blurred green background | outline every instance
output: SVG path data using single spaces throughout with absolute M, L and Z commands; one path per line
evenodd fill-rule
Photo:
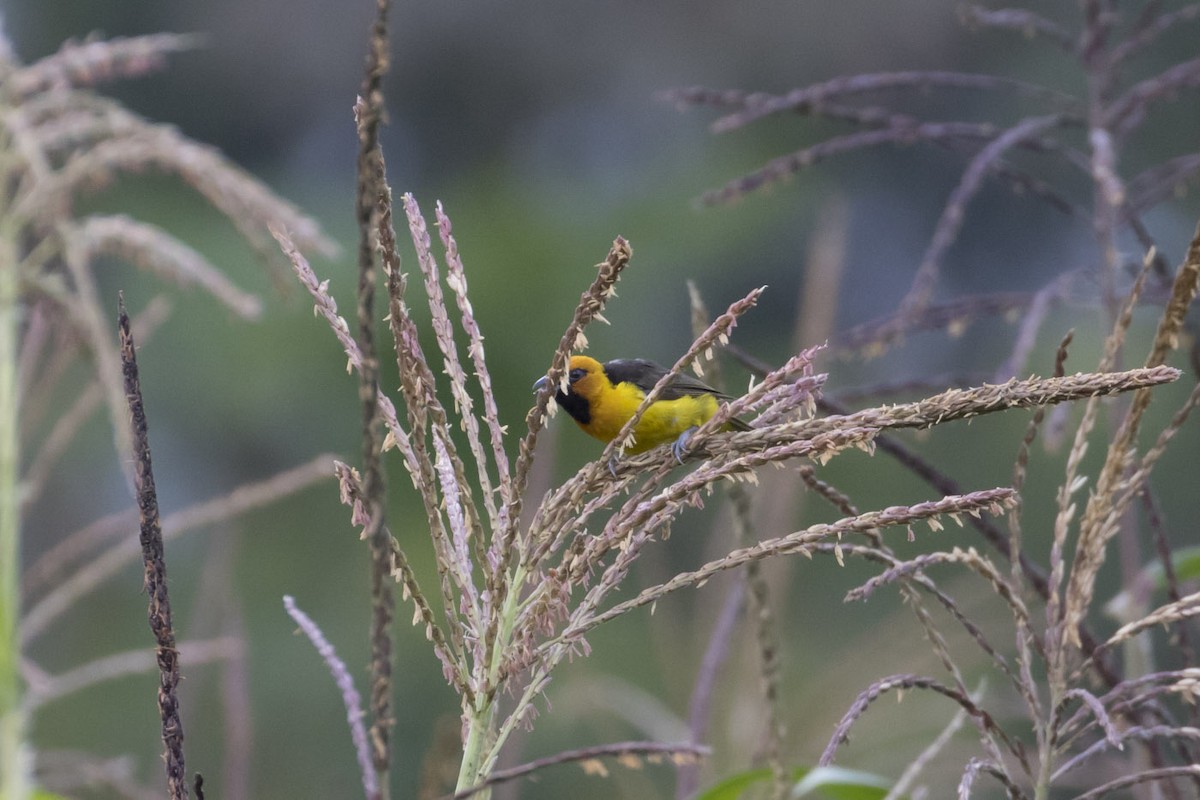
M 836 130 L 804 119 L 776 118 L 724 137 L 709 134 L 710 111 L 679 112 L 655 94 L 689 84 L 776 92 L 849 73 L 910 68 L 994 72 L 1081 92 L 1083 79 L 1065 54 L 1016 34 L 971 31 L 958 23 L 952 4 L 937 2 L 606 2 L 402 3 L 392 8 L 393 64 L 386 83 L 391 116 L 384 137 L 392 188 L 414 193 L 429 216 L 440 199 L 455 225 L 504 420 L 517 438 L 530 397 L 580 294 L 616 234 L 629 238 L 635 256 L 602 325 L 589 331 L 593 354 L 672 361 L 690 342 L 685 279 L 694 279 L 715 311 L 763 283 L 771 288 L 735 332 L 740 346 L 773 363 L 790 354 L 807 255 L 822 209 L 841 201 L 849 208 L 846 265 L 837 305 L 837 330 L 891 312 L 905 291 L 963 161 L 924 147 L 868 151 L 833 160 L 733 207 L 699 208 L 700 193 Z M 216 797 L 355 797 L 361 790 L 340 699 L 320 660 L 283 613 L 280 597 L 289 593 L 320 624 L 364 687 L 367 655 L 367 556 L 331 481 L 225 527 L 187 535 L 167 548 L 180 637 L 214 636 L 234 606 L 248 646 L 249 744 L 237 744 L 246 772 L 231 776 L 220 667 L 184 667 L 183 710 L 190 769 L 202 771 Z M 26 63 L 52 52 L 67 38 L 175 31 L 205 33 L 205 46 L 174 58 L 160 74 L 103 88 L 138 112 L 215 146 L 320 220 L 342 246 L 341 258 L 313 261 L 347 314 L 353 310 L 353 106 L 373 2 L 98 3 L 7 0 L 2 23 Z M 242 324 L 202 293 L 170 291 L 174 313 L 139 353 L 161 501 L 166 514 L 330 451 L 357 462 L 358 403 L 340 348 L 297 284 L 281 295 L 229 224 L 179 184 L 150 175 L 123 180 L 90 202 L 164 225 L 267 300 L 262 322 Z M 570 748 L 629 738 L 679 738 L 695 671 L 727 583 L 716 580 L 596 632 L 592 657 L 561 670 L 532 733 L 514 742 L 512 764 Z M 772 568 L 779 608 L 789 762 L 812 763 L 857 691 L 886 672 L 937 670 L 910 616 L 886 591 L 866 605 L 844 606 L 840 597 L 872 570 L 804 560 Z M 940 294 L 1036 289 L 1061 271 L 1095 263 L 1089 229 L 1033 200 L 992 188 L 981 193 L 948 260 Z M 135 775 L 148 786 L 161 780 L 153 676 L 123 679 L 43 708 L 33 723 L 39 747 L 135 758 Z M 98 414 L 25 522 L 25 557 L 30 561 L 69 532 L 130 505 L 104 416 Z M 28 656 L 55 673 L 112 652 L 148 645 L 140 570 L 133 564 L 36 640 Z M 422 637 L 401 609 L 397 626 L 394 796 L 412 798 L 439 720 L 456 720 L 457 705 Z M 831 390 L 951 373 L 989 376 L 1011 352 L 1014 326 L 985 320 L 957 339 L 929 333 L 871 363 L 826 361 Z M 970 489 L 1005 485 L 1027 416 L 1015 413 L 905 438 Z M 735 646 L 712 726 L 709 778 L 746 766 L 762 731 L 749 637 Z M 871 711 L 879 722 L 844 752 L 844 763 L 894 774 L 951 714 L 934 700 Z M 614 768 L 607 780 L 565 766 L 497 794 L 501 797 L 669 797 L 673 783 L 666 767 Z M 931 499 L 936 494 L 885 457 L 851 452 L 821 471 L 865 508 Z M 730 547 L 722 502 L 680 520 L 669 543 L 648 552 L 631 581 L 640 588 Z M 995 95 L 950 92 L 919 97 L 903 106 L 936 117 L 1014 122 L 1029 108 Z M 1129 145 L 1130 171 L 1193 146 L 1197 110 L 1172 108 Z M 1105 322 L 1087 305 L 1056 313 L 1029 368 L 1046 374 L 1057 339 L 1073 324 L 1081 329 L 1070 368 L 1094 366 Z M 1195 498 L 1181 491 L 1200 445 L 1193 425 L 1163 460 L 1161 498 L 1167 522 L 1195 514 Z M 1037 452 L 1026 520 L 1032 549 L 1045 542 L 1062 455 Z M 392 462 L 393 526 L 428 582 L 433 570 L 407 480 Z M 812 502 L 779 503 L 801 491 L 793 478 L 776 483 L 763 539 L 836 514 Z M 1171 262 L 1176 264 L 1198 215 L 1195 200 L 1184 197 L 1148 218 Z M 563 476 L 600 452 L 597 445 L 559 418 L 545 449 Z M 123 288 L 136 311 L 164 287 L 145 274 L 116 263 L 100 277 L 108 298 Z M 1184 29 L 1135 67 L 1147 74 L 1194 51 L 1194 29 Z M 908 545 L 894 535 L 899 552 L 978 542 L 975 532 L 952 529 Z M 981 601 L 966 601 L 1005 646 L 1011 641 L 1004 616 Z M 1160 426 L 1188 387 L 1172 387 L 1156 407 Z M 1138 316 L 1136 355 L 1155 321 L 1149 309 Z M 1080 203 L 1090 189 L 1072 177 Z

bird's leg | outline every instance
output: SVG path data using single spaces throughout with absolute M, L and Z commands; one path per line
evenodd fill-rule
M 615 453 L 609 457 L 607 464 L 609 470 L 613 477 L 617 478 L 617 471 L 616 469 L 619 462 L 619 455 Z
M 684 462 L 682 457 L 688 443 L 694 432 L 698 429 L 697 426 L 692 426 L 682 432 L 672 445 L 671 450 L 676 460 L 681 464 Z

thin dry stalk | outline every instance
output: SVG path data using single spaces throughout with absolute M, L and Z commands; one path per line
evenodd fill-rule
M 142 648 L 103 657 L 55 675 L 48 675 L 34 670 L 31 664 L 24 665 L 30 692 L 25 701 L 31 713 L 42 706 L 115 679 L 158 670 L 158 657 Z M 178 645 L 180 658 L 193 665 L 232 660 L 241 657 L 245 647 L 244 641 L 238 637 L 224 636 L 212 639 L 185 641 Z
M 1171 739 L 1185 739 L 1200 743 L 1200 729 L 1187 727 L 1169 726 L 1154 726 L 1148 727 L 1134 726 L 1119 732 L 1119 741 L 1115 744 L 1107 737 L 1094 742 L 1091 746 L 1064 762 L 1055 772 L 1053 776 L 1056 780 L 1091 760 L 1096 756 L 1123 746 L 1124 740 L 1140 740 L 1144 741 L 1156 738 Z
M 1075 35 L 1069 30 L 1055 22 L 1027 9 L 1002 9 L 994 10 L 971 4 L 959 9 L 960 17 L 969 25 L 999 29 L 1011 29 L 1031 38 L 1035 36 L 1046 37 L 1066 53 L 1074 53 L 1077 44 Z
M 450 415 L 437 398 L 435 377 L 420 346 L 416 324 L 411 317 L 406 303 L 407 279 L 401 269 L 392 222 L 391 191 L 381 173 L 378 232 L 389 298 L 389 319 L 410 432 L 402 429 L 385 395 L 379 397 L 389 431 L 384 447 L 396 446 L 404 456 L 409 475 L 422 501 L 435 551 L 446 623 L 451 642 L 460 654 L 466 648 L 464 626 L 458 616 L 460 595 L 467 603 L 471 625 L 482 616 L 481 600 L 463 560 L 467 540 L 478 526 L 478 517 L 450 431 Z M 413 230 L 413 240 L 418 249 L 418 261 L 426 268 L 432 256 L 422 220 L 422 231 Z M 405 195 L 402 202 L 408 214 L 420 214 L 411 195 Z M 448 494 L 445 516 L 438 489 Z M 431 296 L 430 306 L 437 304 Z
M 1079 542 L 1066 593 L 1063 625 L 1068 640 L 1078 648 L 1080 642 L 1077 629 L 1091 602 L 1095 579 L 1105 559 L 1107 542 L 1118 532 L 1128 501 L 1121 503 L 1117 501 L 1126 486 L 1127 474 L 1135 453 L 1135 440 L 1144 414 L 1152 396 L 1144 389 L 1136 392 L 1121 424 L 1113 439 L 1080 523 Z M 1200 226 L 1198 226 L 1187 255 L 1176 276 L 1173 290 L 1162 316 L 1146 365 L 1154 368 L 1164 363 L 1166 355 L 1178 345 L 1179 334 L 1187 311 L 1200 288 Z
M 1183 597 L 1179 600 L 1166 604 L 1151 612 L 1141 619 L 1123 626 L 1116 631 L 1104 644 L 1104 648 L 1111 648 L 1131 638 L 1141 631 L 1160 625 L 1166 626 L 1177 621 L 1194 617 L 1200 615 L 1200 593 L 1194 593 Z
M 765 711 L 763 724 L 764 744 L 762 754 L 773 775 L 772 796 L 775 800 L 783 800 L 791 784 L 791 776 L 782 756 L 786 732 L 786 727 L 781 715 L 780 687 L 781 683 L 780 642 L 773 612 L 768 584 L 758 561 L 749 561 L 746 565 L 747 606 L 754 628 L 759 670 L 759 687 Z M 732 483 L 728 491 L 734 515 L 734 542 L 740 549 L 752 544 L 751 497 L 747 486 Z
M 827 539 L 838 538 L 843 534 L 896 526 L 910 526 L 921 519 L 937 527 L 935 518 L 943 515 L 968 514 L 975 515 L 985 510 L 1000 515 L 1012 502 L 1013 493 L 1010 489 L 999 488 L 976 492 L 960 497 L 948 497 L 907 507 L 894 507 L 875 512 L 868 512 L 830 524 L 818 524 L 782 537 L 761 541 L 749 547 L 736 550 L 693 571 L 681 573 L 663 584 L 643 591 L 633 599 L 620 603 L 604 612 L 573 624 L 560 635 L 561 641 L 570 642 L 597 626 L 641 606 L 647 605 L 678 589 L 699 586 L 719 572 L 772 556 L 787 554 L 810 555 L 813 546 Z
M 705 651 L 700 663 L 689 703 L 688 725 L 689 743 L 698 745 L 707 738 L 712 701 L 720 679 L 721 670 L 728 657 L 731 643 L 741 614 L 745 592 L 745 577 L 741 574 L 735 574 L 709 637 Z M 676 800 L 684 800 L 693 796 L 699 786 L 700 776 L 699 764 L 685 764 L 677 767 Z
M 366 715 L 362 708 L 361 697 L 354 685 L 353 679 L 345 665 L 316 623 L 297 606 L 293 597 L 284 595 L 283 602 L 286 610 L 325 662 L 342 694 L 365 794 L 368 800 L 376 800 L 383 795 L 379 786 L 374 756 L 377 750 L 368 743 L 368 736 L 363 720 Z
M 387 0 L 379 0 L 370 36 L 366 72 L 355 112 L 359 143 L 357 167 L 356 218 L 358 225 L 357 339 L 363 360 L 358 372 L 361 413 L 361 448 L 363 468 L 363 494 L 368 521 L 362 535 L 369 545 L 372 563 L 371 578 L 372 610 L 370 629 L 371 655 L 370 671 L 371 743 L 377 788 L 367 796 L 385 798 L 391 795 L 388 788 L 391 759 L 392 648 L 391 625 L 396 610 L 393 591 L 391 537 L 386 530 L 386 482 L 381 460 L 383 440 L 379 407 L 379 365 L 374 342 L 376 273 L 375 268 L 375 218 L 383 191 L 379 131 L 383 121 L 382 80 L 388 69 Z
M 1085 373 L 1057 378 L 1012 380 L 1000 385 L 986 385 L 966 390 L 952 389 L 921 401 L 865 410 L 851 414 L 822 417 L 726 435 L 721 440 L 722 450 L 731 454 L 749 454 L 758 449 L 782 446 L 799 441 L 811 442 L 822 435 L 858 429 L 926 428 L 949 421 L 969 419 L 979 415 L 1012 408 L 1030 408 L 1085 398 L 1092 398 L 1174 382 L 1182 373 L 1173 367 L 1159 366 L 1108 373 Z M 701 428 L 689 442 L 691 452 L 698 454 L 708 454 L 707 444 L 717 436 Z M 640 467 L 657 460 L 644 454 L 625 462 L 627 467 Z
M 901 314 L 920 316 L 932 297 L 943 258 L 959 234 L 967 205 L 979 191 L 990 167 L 1007 151 L 1025 141 L 1036 138 L 1044 131 L 1061 125 L 1065 119 L 1061 114 L 1029 118 L 994 138 L 968 165 L 958 185 L 948 199 L 930 242 L 914 277 L 911 288 L 901 304 Z
M 944 750 L 961 728 L 967 717 L 965 710 L 960 709 L 932 742 L 915 758 L 911 761 L 886 794 L 883 800 L 898 800 L 908 795 L 913 785 L 936 757 Z M 977 692 L 972 695 L 972 700 L 977 700 Z
M 619 764 L 627 768 L 640 769 L 643 762 L 658 763 L 668 760 L 677 765 L 696 763 L 712 752 L 708 747 L 687 743 L 629 742 L 615 743 L 567 751 L 515 767 L 494 771 L 486 781 L 453 794 L 450 800 L 465 800 L 496 784 L 524 777 L 547 767 L 568 763 L 580 762 L 586 774 L 594 774 L 604 778 L 609 772 L 600 759 L 615 758 Z
M 176 648 L 166 576 L 165 553 L 147 431 L 147 426 L 130 323 L 121 294 L 119 301 L 119 329 L 125 394 L 128 399 L 134 439 L 132 449 L 136 460 L 134 478 L 141 523 L 140 541 L 145 568 L 144 588 L 149 598 L 149 622 L 156 641 L 160 677 L 158 703 L 162 726 L 168 788 L 171 800 L 187 800 L 189 796 L 183 748 L 184 735 L 176 691 L 179 680 L 179 654 Z
M 466 468 L 451 435 L 452 417 L 457 417 L 467 434 L 472 457 L 480 467 L 476 470 L 485 509 L 494 528 L 499 520 L 488 471 L 488 460 L 481 442 L 479 422 L 472 413 L 474 404 L 466 386 L 469 381 L 459 354 L 441 283 L 441 277 L 426 224 L 418 204 L 411 194 L 405 194 L 402 200 L 424 282 L 433 327 L 454 402 L 453 412 L 443 407 L 437 397 L 437 378 L 427 365 L 418 345 L 416 325 L 401 304 L 392 304 L 392 314 L 400 314 L 403 346 L 412 350 L 403 359 L 418 376 L 413 387 L 425 395 L 419 398 L 411 391 L 405 398 L 410 405 L 415 402 L 425 406 L 409 416 L 414 420 L 427 413 L 433 426 L 435 459 L 433 467 L 439 474 L 443 492 L 454 494 L 455 505 L 461 507 L 461 520 L 452 520 L 453 547 L 462 551 L 464 537 L 473 541 L 477 559 L 484 551 L 483 525 L 473 489 L 466 476 Z M 442 239 L 448 253 L 457 245 L 451 237 Z M 398 261 L 389 273 L 393 280 L 400 274 Z M 472 316 L 466 316 L 464 327 L 470 327 L 474 322 Z M 447 281 L 454 282 L 453 273 L 448 272 Z
M 37 449 L 32 461 L 27 468 L 22 482 L 21 505 L 24 512 L 38 499 L 48 478 L 61 457 L 66 453 L 83 426 L 104 400 L 103 384 L 97 379 L 93 379 L 68 410 L 59 417 L 51 431 Z M 170 309 L 169 302 L 160 295 L 132 320 L 132 331 L 136 339 L 144 343 L 150 339 L 157 328 L 166 319 Z
M 921 598 L 914 590 L 919 589 L 933 597 L 962 627 L 980 649 L 1011 681 L 1018 692 L 1028 691 L 1026 684 L 1032 684 L 1024 676 L 1018 677 L 1013 672 L 1004 656 L 990 644 L 978 625 L 969 618 L 952 597 L 944 591 L 924 573 L 916 573 L 902 578 L 901 591 L 906 603 L 915 604 L 913 608 L 920 608 Z M 841 543 L 818 546 L 817 552 L 832 554 L 835 558 L 844 560 L 845 556 L 855 556 L 879 563 L 890 569 L 902 568 L 906 562 L 899 560 L 881 540 L 868 546 Z M 930 616 L 927 611 L 922 611 L 921 619 L 924 623 Z
M 996 370 L 994 380 L 998 382 L 1011 378 L 1022 372 L 1037 341 L 1037 335 L 1052 308 L 1060 302 L 1077 276 L 1072 273 L 1067 273 L 1035 293 L 1032 300 L 1021 321 L 1011 355 L 1001 367 Z
M 843 99 L 856 94 L 899 88 L 915 88 L 923 90 L 936 87 L 943 87 L 967 90 L 1006 91 L 1040 100 L 1057 107 L 1078 107 L 1074 97 L 1030 83 L 991 75 L 936 71 L 903 71 L 841 77 L 776 96 L 758 94 L 744 97 L 744 110 L 719 119 L 712 124 L 713 132 L 722 133 L 742 127 L 770 115 L 786 112 L 814 112 L 820 115 L 830 99 Z M 677 103 L 694 103 L 695 95 L 675 92 L 667 97 Z
M 860 324 L 840 332 L 832 338 L 832 349 L 837 356 L 871 359 L 880 357 L 892 347 L 903 341 L 908 334 L 929 331 L 941 331 L 953 336 L 965 330 L 971 322 L 990 317 L 1007 317 L 1024 312 L 1033 302 L 1035 294 L 1027 292 L 997 292 L 985 295 L 974 295 L 939 303 L 929 303 L 921 315 L 914 315 L 898 312 Z
M 1114 514 L 1122 517 L 1130 507 L 1135 497 L 1146 494 L 1148 481 L 1155 465 L 1164 453 L 1168 445 L 1186 422 L 1191 413 L 1200 403 L 1200 384 L 1197 384 L 1152 445 L 1141 458 L 1136 467 L 1126 479 L 1114 504 Z
M 1176 766 L 1145 770 L 1118 778 L 1107 782 L 1089 791 L 1076 795 L 1075 800 L 1094 800 L 1114 793 L 1119 789 L 1181 777 L 1200 777 L 1200 763 L 1182 766 Z
M 939 373 L 924 377 L 879 382 L 855 387 L 839 388 L 828 393 L 821 399 L 843 409 L 899 395 L 928 394 L 948 388 L 966 388 L 987 381 L 990 376 L 984 373 L 966 372 L 962 373 Z M 1008 380 L 1009 375 L 1001 380 Z
M 1014 800 L 1026 800 L 1029 796 L 1022 791 L 996 762 L 972 758 L 966 764 L 958 789 L 957 797 L 961 800 L 968 800 L 972 796 L 971 791 L 975 780 L 980 773 L 986 774 L 994 778 L 1005 788 L 1008 797 Z
M 1045 408 L 1038 408 L 1030 421 L 1020 444 L 1013 472 L 1013 487 L 1017 494 L 1017 504 L 1008 516 L 1009 530 L 1009 556 L 1011 567 L 1010 582 L 1018 596 L 1024 590 L 1027 578 L 1022 566 L 1024 562 L 1022 523 L 1022 492 L 1027 474 L 1030 449 L 1045 418 Z M 1015 619 L 1015 640 L 1020 678 L 1016 683 L 1032 719 L 1041 720 L 1046 717 L 1037 682 L 1033 677 L 1034 649 L 1045 658 L 1045 642 L 1035 634 L 1027 616 Z M 1068 350 L 1074 336 L 1073 329 L 1063 337 L 1056 351 L 1053 375 L 1058 377 L 1064 376 Z M 1046 752 L 1050 734 L 1042 724 L 1035 724 L 1035 734 L 1040 752 Z M 1043 580 L 1040 595 L 1045 600 L 1048 596 L 1048 584 Z
M 697 672 L 689 703 L 688 728 L 690 742 L 697 745 L 706 739 L 710 723 L 710 712 L 720 673 L 728 656 L 732 640 L 738 629 L 737 624 L 741 616 L 750 574 L 749 569 L 744 573 L 735 574 L 711 632 Z M 692 280 L 686 282 L 690 302 L 692 335 L 701 336 L 711 322 L 711 316 L 699 290 Z M 694 795 L 699 787 L 700 767 L 699 763 L 686 763 L 677 765 L 676 800 L 684 800 Z M 710 385 L 724 389 L 718 361 L 714 361 L 710 373 Z M 735 536 L 749 536 L 749 518 L 747 509 L 746 516 L 739 519 L 735 527 Z M 742 504 L 737 504 L 733 512 L 739 516 L 743 513 Z M 745 494 L 741 487 L 730 487 L 738 489 L 739 494 Z M 739 543 L 747 544 L 748 539 Z
M 782 758 L 786 729 L 781 714 L 780 686 L 781 682 L 780 649 L 781 645 L 771 604 L 770 587 L 759 562 L 753 561 L 746 565 L 744 582 L 747 610 L 754 625 L 758 656 L 759 689 L 765 709 L 763 755 L 773 774 L 772 798 L 779 800 L 785 797 L 791 784 L 791 775 Z M 732 483 L 727 490 L 733 517 L 733 541 L 736 546 L 744 548 L 753 542 L 752 497 L 748 486 Z M 812 257 L 809 276 L 823 269 L 830 273 L 822 277 L 832 281 L 824 295 L 827 302 L 834 294 L 843 256 L 838 247 L 844 242 L 844 221 L 841 226 L 827 234 L 820 246 L 825 251 L 822 257 Z M 710 314 L 698 289 L 692 281 L 687 283 L 691 309 L 692 335 L 698 338 L 704 337 L 710 323 Z M 709 384 L 723 392 L 726 388 L 718 360 L 712 360 L 706 371 Z M 810 325 L 821 325 L 820 319 L 806 322 Z M 738 581 L 739 589 L 737 593 L 740 602 L 742 581 Z M 734 633 L 731 625 L 726 635 Z M 845 212 L 843 207 L 840 212 L 843 219 Z M 831 309 L 836 304 L 826 303 Z
M 402 585 L 404 598 L 414 603 L 413 625 L 421 624 L 425 625 L 425 634 L 443 667 L 443 677 L 460 693 L 473 703 L 473 691 L 466 681 L 464 664 L 465 658 L 457 642 L 448 641 L 444 632 L 435 617 L 432 609 L 403 550 L 389 531 L 393 563 L 392 577 Z M 365 525 L 367 521 L 360 479 L 355 469 L 337 461 L 335 465 L 339 481 L 342 502 L 352 507 L 352 524 Z
M 135 478 L 128 466 L 134 463 L 134 454 L 130 448 L 136 437 L 125 409 L 127 402 L 119 377 L 122 373 L 122 360 L 117 345 L 112 342 L 108 318 L 102 312 L 103 306 L 97 281 L 79 245 L 68 240 L 64 257 L 79 297 L 79 307 L 73 320 L 81 341 L 89 342 L 97 363 L 97 377 L 104 389 L 117 452 L 126 471 L 126 477 L 132 488 Z
M 1030 616 L 1026 607 L 1007 580 L 992 563 L 973 548 L 964 551 L 957 546 L 948 551 L 942 551 L 923 555 L 901 563 L 872 578 L 865 583 L 847 593 L 846 601 L 866 600 L 878 587 L 926 570 L 930 567 L 942 564 L 960 564 L 989 581 L 994 593 L 1006 603 L 1015 620 L 1028 625 Z
M 464 695 L 472 697 L 474 690 L 469 688 L 469 673 L 463 661 L 463 640 L 452 589 L 448 556 L 440 555 L 437 562 L 442 578 L 442 591 L 451 635 L 448 640 L 438 628 L 429 605 L 408 565 L 408 559 L 393 539 L 390 546 L 394 565 L 394 577 L 401 580 L 409 597 L 416 605 L 416 621 L 422 621 L 440 659 L 448 681 L 459 687 Z M 400 449 L 406 467 L 423 500 L 430 524 L 430 534 L 436 547 L 444 547 L 447 536 L 437 496 L 437 484 L 421 437 L 412 437 L 399 423 L 394 406 L 387 396 L 380 392 L 378 402 L 381 415 L 390 434 L 384 444 Z M 326 320 L 347 355 L 349 368 L 361 368 L 363 356 L 344 319 L 337 314 L 337 305 L 328 291 L 328 281 L 319 281 L 308 262 L 283 231 L 274 230 L 275 235 L 284 253 L 291 261 L 298 277 L 315 300 L 314 311 Z M 342 500 L 353 507 L 352 524 L 365 525 L 370 519 L 363 501 L 360 479 L 355 471 L 345 467 L 339 471 L 342 487 Z M 396 315 L 401 302 L 397 294 L 391 292 L 392 326 L 408 317 Z M 400 372 L 402 377 L 416 377 L 417 369 Z M 404 283 L 398 272 L 388 280 L 395 284 Z M 416 344 L 411 339 L 397 335 L 397 340 Z M 398 346 L 396 355 L 411 352 Z M 385 270 L 389 262 L 385 245 Z M 414 390 L 413 397 L 426 396 Z M 417 419 L 410 407 L 410 418 Z M 461 580 L 464 576 L 455 573 L 455 578 Z M 411 358 L 420 352 L 413 349 Z
M 68 536 L 31 565 L 24 575 L 24 589 L 28 594 L 52 582 L 54 587 L 23 615 L 21 627 L 22 642 L 26 643 L 46 632 L 51 622 L 76 605 L 86 593 L 93 590 L 139 556 L 139 548 L 130 538 L 112 541 L 126 535 L 138 526 L 138 509 L 130 509 L 104 518 Z M 244 485 L 224 495 L 194 505 L 168 515 L 161 521 L 164 538 L 169 541 L 180 536 L 273 503 L 330 477 L 335 463 L 331 455 L 326 454 L 260 482 Z M 63 569 L 82 559 L 88 559 L 68 576 L 62 577 Z M 89 556 L 91 550 L 110 544 L 109 548 L 98 555 Z
M 64 235 L 78 243 L 82 259 L 90 264 L 103 255 L 113 256 L 181 286 L 198 286 L 221 303 L 234 314 L 245 320 L 257 320 L 262 314 L 262 300 L 240 289 L 221 271 L 201 254 L 159 227 L 142 222 L 125 215 L 92 215 L 77 224 L 73 230 L 64 230 Z
M 818 762 L 819 766 L 828 766 L 832 764 L 838 748 L 848 740 L 850 729 L 873 702 L 885 693 L 915 689 L 928 690 L 948 698 L 954 702 L 992 736 L 1002 742 L 1008 752 L 1022 767 L 1026 774 L 1030 774 L 1029 764 L 1025 761 L 1023 750 L 1017 746 L 999 726 L 987 711 L 980 707 L 968 696 L 929 678 L 911 674 L 893 675 L 877 681 L 859 695 L 841 720 Z
M 78 793 L 109 789 L 116 795 L 129 800 L 162 800 L 161 787 L 141 785 L 137 779 L 137 770 L 133 759 L 128 756 L 108 758 L 98 758 L 92 754 L 80 751 L 43 749 L 38 752 L 36 765 L 39 785 L 50 791 L 66 796 Z
M 28 98 L 48 91 L 87 87 L 103 82 L 129 77 L 136 77 L 161 69 L 167 55 L 197 47 L 203 39 L 195 35 L 155 34 L 154 35 L 85 42 L 67 41 L 56 54 L 48 56 L 5 77 L 6 87 L 17 96 Z

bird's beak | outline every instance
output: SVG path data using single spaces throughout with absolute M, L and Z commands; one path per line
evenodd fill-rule
M 548 384 L 548 376 L 544 376 L 533 384 L 533 390 L 535 393 L 539 392 L 545 388 Z

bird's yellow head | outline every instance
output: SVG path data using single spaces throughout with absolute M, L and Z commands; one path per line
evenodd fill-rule
M 558 404 L 580 423 L 585 425 L 590 421 L 592 400 L 597 397 L 606 389 L 612 387 L 602 364 L 593 358 L 582 355 L 571 356 L 568 366 L 566 391 L 561 388 L 556 392 L 555 399 Z
M 610 383 L 602 364 L 589 356 L 575 355 L 570 358 L 568 369 L 568 392 L 578 394 L 587 397 L 593 395 L 601 388 Z
M 600 396 L 607 390 L 612 388 L 612 384 L 600 362 L 588 356 L 578 355 L 571 357 L 568 364 L 565 389 L 561 385 L 553 396 L 556 402 L 583 426 L 590 421 L 592 401 Z M 534 390 L 542 390 L 547 384 L 549 378 L 543 377 L 534 384 Z

